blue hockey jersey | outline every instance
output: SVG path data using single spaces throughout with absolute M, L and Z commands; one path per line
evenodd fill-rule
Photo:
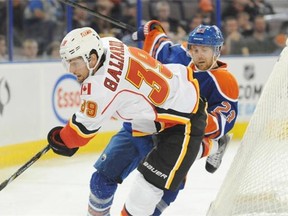
M 228 71 L 226 62 L 217 61 L 218 66 L 217 68 L 205 71 L 197 71 L 197 70 L 191 58 L 187 53 L 185 44 L 173 44 L 165 34 L 155 29 L 149 33 L 146 37 L 142 48 L 149 53 L 153 57 L 165 64 L 174 63 L 179 63 L 191 67 L 194 72 L 194 77 L 198 80 L 200 87 L 200 92 L 201 96 L 206 98 L 208 102 L 208 123 L 205 132 L 205 137 L 212 139 L 217 139 L 221 137 L 232 129 L 236 120 L 238 112 L 238 103 L 239 89 L 237 81 L 231 72 Z

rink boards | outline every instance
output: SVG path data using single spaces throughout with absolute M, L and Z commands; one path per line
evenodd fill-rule
M 80 107 L 79 93 L 80 86 L 73 75 L 65 73 L 61 62 L 36 62 L 34 63 L 26 63 L 0 64 L 0 138 L 0 166 L 22 163 L 39 151 L 47 144 L 46 137 L 50 129 L 56 126 L 65 125 L 70 116 Z M 239 99 L 239 115 L 235 126 L 232 132 L 234 140 L 240 140 L 243 135 L 255 108 L 266 81 L 277 59 L 275 56 L 266 56 L 268 57 L 223 58 L 222 61 L 228 62 L 228 68 L 236 77 L 239 83 L 240 94 Z M 112 120 L 105 124 L 98 135 L 93 140 L 93 144 L 89 144 L 78 152 L 83 153 L 91 151 L 101 151 L 108 142 L 110 138 L 121 126 L 121 122 Z M 53 157 L 54 155 L 49 152 L 46 157 Z

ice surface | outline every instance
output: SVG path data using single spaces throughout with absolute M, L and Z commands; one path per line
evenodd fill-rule
M 45 160 L 39 160 L 5 188 L 0 193 L 0 216 L 86 216 L 87 203 L 89 192 L 89 184 L 90 176 L 94 170 L 93 165 L 99 155 L 87 154 L 89 155 L 76 155 L 71 158 L 62 157 L 60 156 L 55 159 Z M 189 172 L 185 189 L 180 192 L 177 199 L 165 212 L 162 216 L 205 216 L 211 202 L 215 197 L 228 169 L 239 144 L 238 142 L 230 145 L 224 157 L 221 167 L 213 174 L 208 173 L 205 169 L 205 158 L 195 162 Z M 119 216 L 130 187 L 133 182 L 134 172 L 118 188 L 111 211 L 111 216 Z M 7 169 L 6 171 L 13 174 L 19 167 L 12 171 Z M 6 170 L 1 170 L 2 174 Z

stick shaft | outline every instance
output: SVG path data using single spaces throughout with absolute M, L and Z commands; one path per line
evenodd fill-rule
M 67 5 L 69 5 L 75 8 L 79 8 L 85 11 L 86 11 L 92 15 L 98 18 L 102 19 L 111 23 L 117 26 L 129 31 L 129 32 L 133 32 L 136 31 L 135 27 L 132 26 L 117 20 L 113 18 L 102 14 L 92 10 L 86 7 L 74 2 L 70 0 L 58 0 L 61 2 Z
M 9 178 L 0 184 L 0 191 L 4 188 L 15 179 L 20 175 L 33 164 L 47 152 L 50 148 L 50 147 L 48 144 L 45 148 L 40 151 L 35 155 L 27 162 L 21 167 Z

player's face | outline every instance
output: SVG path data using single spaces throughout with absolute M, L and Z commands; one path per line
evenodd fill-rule
M 77 78 L 78 82 L 82 83 L 88 76 L 89 75 L 89 71 L 85 62 L 82 57 L 78 57 L 67 61 L 68 67 L 68 71 L 74 74 Z
M 200 71 L 201 70 L 206 70 L 210 69 L 213 63 L 214 53 L 214 48 L 210 46 L 192 45 L 189 51 L 189 52 L 192 57 L 194 63 Z

